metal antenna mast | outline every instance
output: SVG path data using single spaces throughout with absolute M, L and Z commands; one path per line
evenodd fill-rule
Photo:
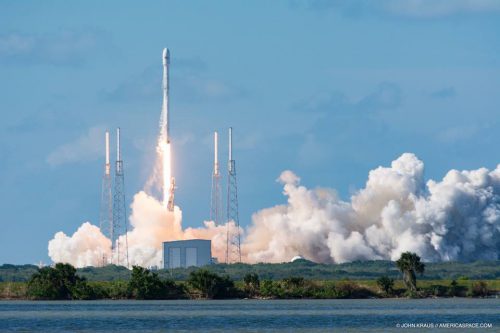
M 116 264 L 120 265 L 120 260 L 125 260 L 127 268 L 128 266 L 129 268 L 127 226 L 126 215 L 125 192 L 123 162 L 121 158 L 120 141 L 120 128 L 117 128 L 117 153 L 115 169 L 114 199 L 113 204 L 113 234 L 111 239 L 112 243 L 112 250 L 116 255 Z M 120 232 L 124 232 L 125 238 L 125 244 L 121 244 L 117 241 Z M 123 256 L 126 258 L 121 258 Z
M 241 244 L 239 224 L 238 199 L 237 192 L 236 166 L 232 154 L 232 126 L 229 129 L 229 142 L 228 169 L 227 192 L 227 233 L 226 256 L 226 263 L 237 262 L 241 262 Z M 236 231 L 231 231 L 230 224 L 233 220 Z
M 214 134 L 214 167 L 212 175 L 211 203 L 211 209 L 210 218 L 216 225 L 220 225 L 222 221 L 222 205 L 221 182 L 221 176 L 219 171 L 218 156 L 218 135 L 217 130 Z
M 101 197 L 100 214 L 100 228 L 104 235 L 108 237 L 109 239 L 113 239 L 114 230 L 113 229 L 113 207 L 112 184 L 111 175 L 110 156 L 109 135 L 109 131 L 106 131 L 105 136 L 105 164 L 104 173 L 102 181 Z M 106 263 L 107 259 L 103 253 L 103 267 Z

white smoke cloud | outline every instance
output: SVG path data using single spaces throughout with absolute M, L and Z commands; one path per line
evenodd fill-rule
M 393 162 L 390 167 L 380 167 L 370 172 L 365 187 L 352 196 L 350 201 L 341 201 L 334 190 L 322 188 L 310 189 L 300 185 L 300 178 L 291 171 L 284 171 L 279 178 L 284 187 L 283 193 L 289 199 L 286 204 L 260 210 L 254 214 L 252 224 L 247 228 L 242 247 L 243 260 L 247 262 L 285 262 L 297 255 L 317 262 L 328 263 L 375 259 L 398 259 L 403 251 L 416 251 L 425 261 L 496 259 L 500 256 L 500 164 L 493 172 L 483 168 L 470 171 L 451 170 L 441 181 L 424 180 L 424 164 L 413 154 L 405 153 Z M 163 241 L 198 238 L 212 240 L 212 254 L 222 262 L 225 257 L 227 225 L 216 226 L 212 221 L 205 222 L 203 227 L 182 229 L 182 212 L 178 206 L 171 213 L 155 198 L 141 191 L 135 195 L 131 207 L 130 223 L 133 229 L 127 234 L 130 264 L 145 266 L 160 265 L 162 258 L 161 245 Z M 99 229 L 86 222 L 70 238 L 59 231 L 49 243 L 49 255 L 54 262 L 67 262 L 79 267 L 99 264 L 103 253 L 110 253 L 111 242 L 103 236 Z M 125 236 L 119 238 L 120 246 L 125 245 Z M 235 232 L 234 223 L 229 223 L 230 232 Z
M 247 262 L 284 262 L 297 255 L 319 262 L 342 262 L 371 259 L 398 259 L 403 251 L 417 252 L 426 261 L 498 259 L 500 244 L 500 167 L 491 172 L 483 168 L 471 171 L 450 171 L 441 182 L 430 181 L 424 182 L 424 165 L 415 155 L 406 153 L 393 162 L 390 168 L 380 167 L 370 172 L 365 188 L 353 195 L 350 202 L 340 201 L 333 191 L 322 189 L 309 190 L 299 184 L 299 178 L 289 171 L 283 172 L 279 180 L 284 184 L 284 193 L 288 198 L 288 204 L 261 211 L 255 214 L 244 245 Z
M 61 262 L 70 263 L 77 267 L 94 266 L 100 266 L 104 258 L 109 258 L 111 254 L 111 241 L 103 235 L 98 227 L 93 225 L 88 222 L 84 222 L 70 238 L 62 232 L 57 232 L 52 240 L 49 241 L 48 248 L 49 255 L 54 262 Z
M 111 241 L 103 235 L 98 227 L 86 222 L 70 237 L 61 232 L 56 233 L 54 237 L 49 243 L 49 255 L 54 262 L 62 262 L 69 263 L 77 267 L 94 266 L 103 265 L 103 256 L 114 263 L 119 263 L 123 265 L 127 265 L 126 247 L 128 243 L 128 261 L 130 265 L 139 265 L 145 267 L 160 266 L 162 262 L 162 242 L 172 240 L 195 239 L 212 239 L 212 255 L 223 262 L 225 258 L 226 235 L 228 225 L 221 225 L 217 226 L 211 221 L 205 222 L 203 228 L 189 228 L 182 230 L 182 213 L 179 207 L 175 207 L 173 212 L 168 211 L 159 200 L 141 191 L 134 196 L 131 207 L 130 224 L 132 228 L 126 235 L 122 235 L 118 238 L 116 248 L 122 248 L 119 258 L 116 251 L 111 258 Z M 234 223 L 229 223 L 229 232 L 235 232 Z

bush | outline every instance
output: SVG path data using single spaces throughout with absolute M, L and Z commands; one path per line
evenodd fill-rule
M 220 276 L 215 273 L 209 271 L 205 269 L 200 269 L 190 273 L 187 283 L 195 290 L 197 291 L 202 298 L 212 299 L 223 298 L 230 298 L 235 296 L 238 294 L 233 281 L 227 276 Z
M 284 291 L 280 283 L 276 281 L 268 280 L 264 280 L 260 285 L 260 292 L 263 297 L 272 298 L 284 298 Z
M 337 298 L 337 291 L 335 287 L 335 283 L 332 281 L 324 281 L 321 286 L 316 286 L 316 288 L 314 288 L 312 292 L 312 296 L 313 298 L 326 299 L 332 299 Z
M 243 282 L 244 280 L 244 290 L 250 297 L 254 297 L 255 295 L 259 294 L 260 288 L 260 283 L 259 276 L 255 273 L 247 273 L 244 277 Z
M 298 288 L 304 286 L 304 281 L 305 281 L 303 277 L 289 277 L 283 279 L 282 282 L 285 288 L 289 289 Z
M 306 294 L 305 285 L 305 281 L 303 277 L 287 277 L 289 278 L 284 278 L 281 282 L 281 286 L 283 290 L 283 294 L 282 297 L 285 298 L 300 298 L 307 297 Z
M 337 298 L 350 298 L 354 296 L 356 290 L 359 288 L 357 284 L 349 280 L 343 280 L 336 285 L 335 289 Z
M 76 275 L 76 269 L 72 266 L 67 264 L 57 263 L 54 268 L 50 267 L 45 267 L 40 269 L 34 274 L 33 274 L 28 283 L 27 294 L 30 298 L 37 299 L 59 300 L 80 299 L 96 299 L 96 294 L 92 287 L 88 285 L 85 278 L 82 278 Z
M 183 295 L 183 290 L 179 287 L 171 280 L 163 280 L 158 277 L 157 273 L 153 273 L 147 269 L 137 266 L 133 266 L 132 275 L 127 287 L 128 296 L 137 299 L 165 299 L 178 298 Z
M 391 278 L 387 276 L 380 276 L 382 277 L 378 278 L 376 282 L 378 286 L 385 296 L 392 296 L 394 293 L 394 279 Z
M 445 286 L 441 285 L 430 285 L 422 290 L 422 296 L 426 296 L 441 297 L 449 295 L 449 288 Z
M 464 287 L 459 286 L 456 280 L 452 280 L 448 289 L 448 296 L 453 297 L 460 296 L 464 294 Z
M 130 298 L 131 296 L 129 293 L 128 282 L 124 281 L 113 281 L 108 284 L 107 289 L 105 285 L 103 287 L 109 298 L 114 299 L 121 299 Z
M 469 295 L 473 297 L 485 297 L 489 295 L 489 291 L 487 283 L 483 281 L 477 281 L 479 282 L 474 282 L 471 286 L 469 291 Z

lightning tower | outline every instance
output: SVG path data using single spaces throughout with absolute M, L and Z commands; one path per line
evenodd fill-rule
M 241 245 L 239 222 L 239 220 L 237 186 L 236 169 L 235 161 L 232 154 L 232 127 L 229 128 L 228 167 L 227 192 L 227 226 L 226 263 L 237 262 L 241 262 Z M 234 228 L 230 228 L 232 221 L 234 224 Z
M 117 150 L 115 170 L 114 195 L 113 206 L 113 232 L 110 238 L 112 242 L 112 251 L 118 265 L 123 261 L 129 268 L 128 255 L 128 246 L 127 229 L 126 215 L 125 192 L 123 161 L 121 157 L 120 136 L 120 128 L 117 128 Z M 119 242 L 118 237 L 121 233 L 125 235 L 125 244 Z
M 101 197 L 100 214 L 100 229 L 106 237 L 113 240 L 113 207 L 112 184 L 111 175 L 110 156 L 109 133 L 110 132 L 106 131 L 105 136 L 105 162 L 104 173 L 102 181 Z M 107 264 L 107 259 L 103 254 L 103 265 Z
M 211 209 L 210 218 L 216 225 L 220 225 L 223 219 L 222 206 L 221 181 L 221 177 L 219 169 L 218 158 L 218 133 L 214 131 L 214 166 L 212 176 L 211 202 Z

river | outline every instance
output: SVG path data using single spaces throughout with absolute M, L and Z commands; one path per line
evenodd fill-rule
M 320 300 L 264 300 L 168 301 L 0 301 L 0 332 L 6 332 L 152 332 L 359 332 L 463 332 L 500 332 L 500 299 L 477 299 L 456 298 L 452 299 L 418 299 Z

